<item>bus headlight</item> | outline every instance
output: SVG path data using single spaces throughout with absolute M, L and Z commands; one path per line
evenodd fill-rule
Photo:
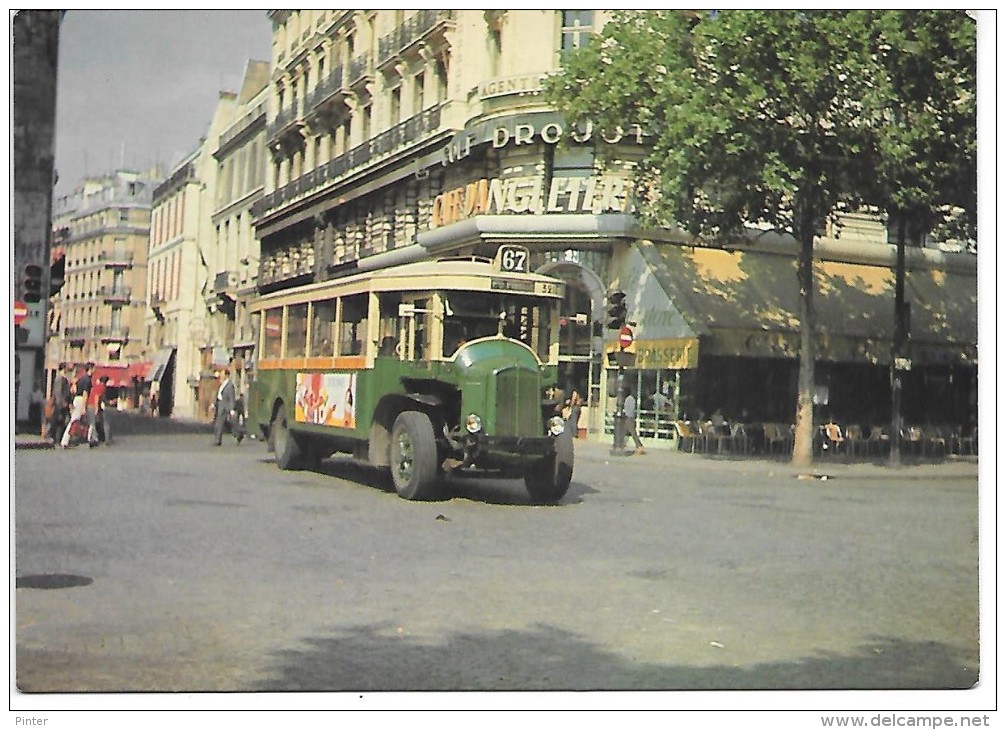
M 482 430 L 482 419 L 476 414 L 473 413 L 468 415 L 465 421 L 465 429 L 471 434 L 476 434 Z
M 554 437 L 561 435 L 565 429 L 565 424 L 564 419 L 559 416 L 552 416 L 548 422 L 548 432 Z

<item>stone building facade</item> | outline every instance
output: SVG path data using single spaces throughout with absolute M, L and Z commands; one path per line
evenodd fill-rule
M 142 380 L 145 365 L 144 320 L 147 285 L 147 244 L 150 228 L 151 197 L 158 180 L 156 169 L 145 173 L 121 170 L 104 176 L 85 179 L 73 193 L 54 200 L 53 225 L 57 242 L 53 257 L 63 259 L 64 283 L 52 301 L 47 356 L 47 369 L 51 375 L 60 362 L 78 365 L 93 361 L 98 367 L 100 375 L 109 375 L 109 384 L 127 402 L 136 402 L 138 381 Z
M 251 208 L 262 196 L 265 180 L 265 134 L 268 62 L 249 60 L 239 92 L 220 92 L 215 113 L 198 148 L 168 172 L 167 179 L 155 190 L 149 242 L 150 257 L 145 341 L 152 364 L 147 379 L 147 392 L 156 392 L 159 414 L 210 421 L 216 388 L 215 369 L 232 366 L 236 355 L 241 365 L 253 338 L 246 310 L 247 298 L 254 293 L 260 255 L 251 216 Z

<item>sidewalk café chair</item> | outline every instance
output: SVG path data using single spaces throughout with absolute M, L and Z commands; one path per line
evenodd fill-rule
M 878 455 L 882 454 L 887 443 L 888 439 L 883 426 L 872 426 L 870 434 L 865 441 L 865 449 L 867 456 L 875 450 Z
M 856 424 L 852 424 L 846 427 L 845 433 L 845 437 L 847 444 L 848 453 L 855 456 L 861 444 L 865 446 L 861 425 Z
M 734 453 L 748 454 L 751 450 L 751 441 L 744 423 L 734 423 L 731 427 L 730 434 L 728 438 L 728 448 Z
M 724 442 L 729 438 L 727 435 L 717 431 L 711 422 L 703 422 L 700 426 L 700 434 L 703 441 L 703 451 L 707 453 L 711 452 L 714 444 L 716 453 L 722 453 Z
M 959 455 L 977 455 L 978 430 L 976 426 L 970 435 L 964 435 L 963 431 L 959 431 L 955 438 L 956 444 L 956 453 Z
M 765 422 L 762 426 L 764 447 L 768 453 L 772 453 L 775 444 L 778 438 L 777 424 L 769 422 Z
M 792 443 L 792 435 L 789 428 L 786 424 L 776 423 L 764 423 L 765 434 L 765 438 L 769 453 L 773 453 L 775 449 L 775 445 L 779 443 L 780 449 L 780 453 L 785 453 Z
M 937 426 L 927 428 L 925 434 L 923 446 L 924 452 L 930 455 L 935 456 L 938 447 L 941 452 L 941 458 L 945 458 L 949 452 L 947 446 L 947 439 L 948 431 L 944 427 Z
M 924 446 L 924 435 L 922 429 L 917 426 L 911 426 L 901 431 L 901 437 L 906 450 L 913 454 L 923 455 Z
M 689 421 L 677 420 L 673 422 L 673 426 L 677 433 L 679 441 L 679 450 L 683 451 L 687 450 L 690 453 L 694 453 L 699 436 L 695 431 Z

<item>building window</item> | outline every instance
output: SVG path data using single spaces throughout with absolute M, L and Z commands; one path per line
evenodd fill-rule
M 401 120 L 401 86 L 395 88 L 391 91 L 390 102 L 390 110 L 389 127 L 392 127 L 398 124 Z
M 370 138 L 371 132 L 372 108 L 370 103 L 362 108 L 361 119 L 361 143 L 367 142 Z
M 425 77 L 423 73 L 419 73 L 414 77 L 413 96 L 413 114 L 420 112 L 424 107 L 424 91 Z
M 447 98 L 448 73 L 446 63 L 444 59 L 438 58 L 435 64 L 437 87 L 437 103 L 445 102 Z
M 502 31 L 497 27 L 493 27 L 489 29 L 488 39 L 490 67 L 490 77 L 495 77 L 501 75 L 502 41 Z
M 573 50 L 585 46 L 592 32 L 593 16 L 593 10 L 562 10 L 561 15 L 561 51 L 564 56 Z

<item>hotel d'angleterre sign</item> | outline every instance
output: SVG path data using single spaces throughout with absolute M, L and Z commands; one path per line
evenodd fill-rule
M 533 176 L 481 179 L 442 193 L 434 199 L 430 226 L 432 230 L 479 214 L 547 214 L 564 213 L 597 214 L 609 212 L 625 213 L 634 210 L 631 180 L 623 175 L 582 175 L 576 176 L 554 175 L 546 186 L 544 175 Z M 643 145 L 645 136 L 640 125 L 634 124 L 609 132 L 597 129 L 589 122 L 582 126 L 569 127 L 557 113 L 543 112 L 487 122 L 459 133 L 443 149 L 442 164 L 449 165 L 468 157 L 475 146 L 488 143 L 495 149 L 540 143 L 554 145 L 566 138 L 577 144 L 593 143 Z
M 542 214 L 567 213 L 598 214 L 608 212 L 630 213 L 634 208 L 631 182 L 621 177 L 610 176 L 596 177 L 579 177 L 553 176 L 546 192 L 544 176 L 481 179 L 438 195 L 434 200 L 430 224 L 433 229 L 479 215 L 519 213 Z

